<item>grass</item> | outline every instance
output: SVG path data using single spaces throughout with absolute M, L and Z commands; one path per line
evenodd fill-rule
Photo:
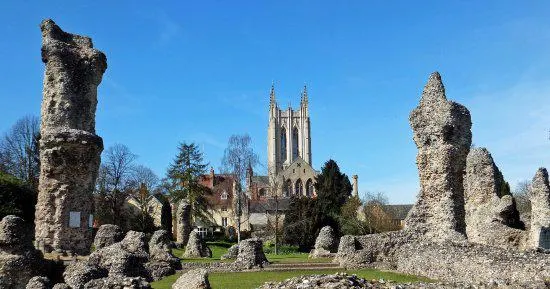
M 282 281 L 286 279 L 302 275 L 323 274 L 333 274 L 339 272 L 345 272 L 349 274 L 355 274 L 360 277 L 370 280 L 375 279 L 381 279 L 390 280 L 398 282 L 409 282 L 430 281 L 429 279 L 415 276 L 382 271 L 371 269 L 347 270 L 337 268 L 333 269 L 298 270 L 286 271 L 272 271 L 217 273 L 210 273 L 208 278 L 213 289 L 241 289 L 256 288 L 268 281 Z M 170 289 L 172 284 L 180 275 L 172 275 L 151 284 L 153 289 Z
M 270 263 L 276 264 L 293 263 L 330 263 L 332 260 L 332 258 L 321 258 L 309 259 L 308 256 L 310 254 L 302 253 L 293 253 L 291 254 L 280 255 L 270 254 L 266 254 L 267 259 L 271 262 Z
M 211 249 L 212 253 L 212 258 L 183 258 L 184 249 L 172 249 L 172 253 L 176 256 L 182 258 L 182 262 L 197 262 L 202 263 L 215 262 L 219 262 L 222 255 L 226 253 L 228 249 L 232 244 L 224 242 L 207 242 L 207 246 Z M 224 260 L 220 262 L 227 262 Z M 231 259 L 227 261 L 232 261 Z
M 320 263 L 331 262 L 330 258 L 309 259 L 307 253 L 293 253 L 289 254 L 281 254 L 277 255 L 273 254 L 266 254 L 267 259 L 272 263 L 278 264 L 291 263 Z M 220 262 L 231 262 L 235 260 L 220 260 L 221 256 L 226 253 L 228 249 L 232 244 L 224 242 L 207 242 L 208 247 L 212 250 L 212 258 L 188 258 L 182 259 L 182 262 L 195 262 L 199 263 Z M 173 249 L 172 251 L 175 256 L 182 258 L 185 249 Z

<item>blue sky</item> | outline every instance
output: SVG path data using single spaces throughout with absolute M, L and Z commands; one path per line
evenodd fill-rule
M 314 167 L 318 170 L 327 159 L 334 158 L 347 175 L 359 174 L 360 191 L 384 191 L 392 203 L 412 203 L 419 187 L 415 160 L 416 152 L 408 119 L 409 112 L 417 105 L 423 87 L 431 71 L 440 71 L 447 89 L 447 97 L 466 105 L 472 113 L 475 146 L 487 147 L 512 186 L 523 179 L 531 179 L 538 167 L 550 165 L 550 2 L 546 1 L 157 1 L 73 1 L 69 4 L 58 1 L 3 1 L 0 5 L 0 82 L 0 102 L 3 108 L 0 117 L 0 132 L 6 132 L 18 118 L 28 114 L 39 114 L 44 66 L 40 58 L 40 20 L 50 17 L 66 31 L 92 37 L 95 47 L 107 54 L 108 68 L 100 85 L 96 129 L 107 147 L 115 143 L 123 143 L 139 156 L 138 163 L 149 166 L 162 177 L 180 141 L 197 142 L 203 149 L 207 160 L 217 169 L 230 134 L 249 133 L 262 161 L 266 162 L 269 89 L 274 80 L 279 104 L 297 106 L 304 82 L 308 85 L 312 129 L 312 148 Z

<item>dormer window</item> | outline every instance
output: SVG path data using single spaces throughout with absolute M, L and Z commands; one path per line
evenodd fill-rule
M 228 197 L 228 193 L 225 191 L 223 191 L 222 195 L 221 193 L 221 198 L 222 200 L 226 200 Z

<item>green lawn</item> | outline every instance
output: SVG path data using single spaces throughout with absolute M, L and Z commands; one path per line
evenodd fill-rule
M 347 270 L 335 268 L 336 269 L 303 270 L 281 271 L 268 271 L 248 272 L 226 273 L 213 273 L 209 274 L 209 280 L 213 289 L 241 289 L 256 288 L 268 281 L 281 281 L 289 278 L 303 275 L 322 274 L 333 274 L 339 272 L 345 272 L 349 274 L 355 274 L 361 277 L 369 280 L 382 278 L 382 279 L 400 282 L 430 281 L 429 279 L 408 275 L 381 271 L 373 269 Z M 153 289 L 170 289 L 172 284 L 180 275 L 173 275 L 151 284 Z
M 307 253 L 293 253 L 291 254 L 278 255 L 272 254 L 266 254 L 267 259 L 272 263 L 278 264 L 287 263 L 320 263 L 331 262 L 330 258 L 309 259 Z M 226 253 L 228 249 L 232 244 L 228 243 L 220 242 L 207 242 L 208 247 L 212 250 L 212 258 L 202 258 L 182 259 L 182 262 L 200 262 L 198 263 L 206 262 L 219 262 L 222 255 Z M 175 256 L 182 258 L 185 249 L 173 249 L 172 251 Z M 234 260 L 224 260 L 220 262 L 231 262 Z

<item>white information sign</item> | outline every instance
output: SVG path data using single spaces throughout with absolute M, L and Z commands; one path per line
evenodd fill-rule
M 94 218 L 93 214 L 90 214 L 89 217 L 89 221 L 88 219 L 89 223 L 89 228 L 92 228 L 93 226 Z
M 69 217 L 69 227 L 72 228 L 79 228 L 80 226 L 81 221 L 80 220 L 81 213 L 79 212 L 71 211 Z

